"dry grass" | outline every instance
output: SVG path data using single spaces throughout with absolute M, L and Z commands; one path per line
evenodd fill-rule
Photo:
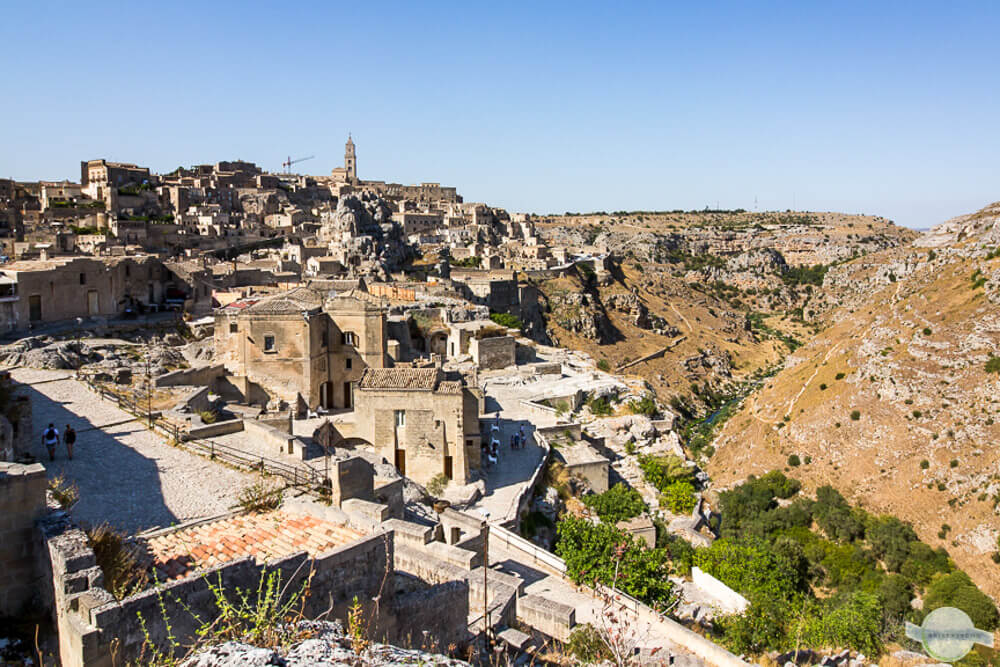
M 69 509 L 78 501 L 80 496 L 78 488 L 76 484 L 66 479 L 61 473 L 48 481 L 48 488 L 56 502 L 64 509 Z
M 241 490 L 237 499 L 237 503 L 242 510 L 248 512 L 264 512 L 276 510 L 282 504 L 284 488 L 280 484 L 266 481 L 263 478 L 248 485 Z
M 139 565 L 135 553 L 125 536 L 105 523 L 87 530 L 88 541 L 95 554 L 97 563 L 104 575 L 105 588 L 120 600 L 146 588 L 149 582 L 148 572 Z

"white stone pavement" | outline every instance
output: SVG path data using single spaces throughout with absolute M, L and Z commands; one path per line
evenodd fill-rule
M 106 521 L 114 527 L 131 533 L 222 513 L 233 507 L 240 489 L 253 480 L 252 476 L 167 444 L 165 438 L 135 421 L 105 429 L 93 428 L 124 421 L 132 417 L 112 403 L 102 399 L 64 371 L 16 369 L 10 373 L 16 381 L 29 384 L 52 378 L 68 378 L 27 387 L 33 411 L 32 453 L 46 466 L 50 478 L 62 474 L 79 486 L 80 500 L 71 513 L 77 521 L 94 524 Z M 69 423 L 78 433 L 73 460 L 68 460 L 65 448 L 60 444 L 54 463 L 49 461 L 47 452 L 41 441 L 42 433 L 51 421 L 61 433 Z
M 500 410 L 500 456 L 497 464 L 485 468 L 486 495 L 468 509 L 468 513 L 488 513 L 490 522 L 504 522 L 516 516 L 516 501 L 519 494 L 526 485 L 544 452 L 535 442 L 532 436 L 534 428 L 553 425 L 557 421 L 555 417 L 540 417 L 536 411 L 523 405 L 521 401 L 537 393 L 530 384 L 510 383 L 510 375 L 498 374 L 486 379 L 487 411 L 492 416 Z M 523 424 L 528 441 L 524 449 L 510 450 L 510 437 L 518 432 Z M 483 434 L 489 438 L 489 428 Z

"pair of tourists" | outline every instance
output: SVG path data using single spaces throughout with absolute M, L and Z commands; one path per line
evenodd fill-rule
M 42 438 L 43 443 L 46 447 L 51 461 L 55 461 L 55 456 L 56 448 L 60 440 L 60 432 L 51 422 L 43 433 Z M 76 433 L 72 427 L 67 424 L 62 435 L 62 441 L 66 447 L 69 459 L 73 460 L 73 451 L 76 438 Z

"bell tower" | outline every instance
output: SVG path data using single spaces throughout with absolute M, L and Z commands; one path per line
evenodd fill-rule
M 357 180 L 357 175 L 356 154 L 355 145 L 350 134 L 345 146 L 345 161 L 344 165 L 346 173 L 347 180 L 351 182 Z

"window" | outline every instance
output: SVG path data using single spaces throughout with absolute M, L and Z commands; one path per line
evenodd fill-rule
M 405 416 L 405 410 L 394 410 L 395 419 L 395 423 L 396 427 L 405 427 L 406 423 Z
M 229 327 L 229 332 L 232 333 L 237 333 L 238 331 L 238 323 L 236 322 L 230 322 Z
M 86 285 L 86 274 L 84 273 L 80 273 L 79 276 L 79 284 L 82 285 Z
M 264 352 L 276 352 L 275 336 L 273 335 L 264 335 Z
M 130 265 L 126 264 L 125 267 L 125 274 L 126 278 L 130 277 Z
M 350 358 L 346 358 L 345 361 L 345 368 L 348 370 L 352 369 L 352 359 Z
M 352 332 L 342 332 L 342 345 L 349 345 L 353 346 L 356 345 L 356 335 Z

